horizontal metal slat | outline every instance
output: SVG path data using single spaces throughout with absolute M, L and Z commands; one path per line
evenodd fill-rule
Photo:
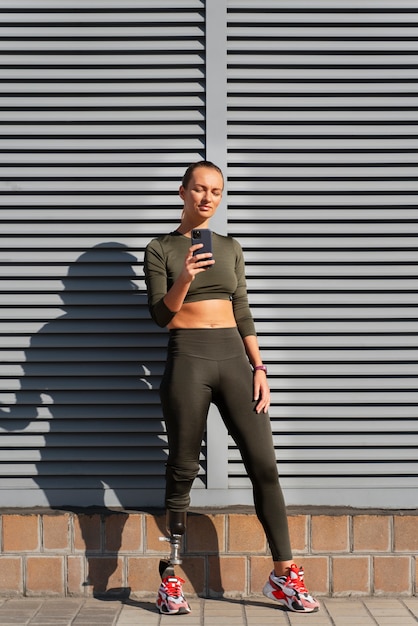
M 9 24 L 5 27 L 0 27 L 0 37 L 10 37 L 22 39 L 36 37 L 36 38 L 61 37 L 70 38 L 74 37 L 99 38 L 105 39 L 109 37 L 139 38 L 137 39 L 165 37 L 175 40 L 177 38 L 196 38 L 205 36 L 201 26 L 195 24 L 189 24 L 183 25 L 180 21 L 175 24 L 165 23 L 161 20 L 159 24 L 152 23 L 144 24 L 141 20 L 129 22 L 119 22 L 115 21 L 109 26 L 97 23 L 71 22 L 64 23 L 58 22 L 47 24 L 39 24 L 21 25 Z M 411 32 L 415 29 L 405 29 Z M 381 28 L 383 34 L 385 29 Z
M 364 55 L 354 55 L 349 53 L 352 51 L 334 53 L 328 50 L 321 53 L 304 50 L 300 53 L 279 52 L 275 54 L 265 52 L 261 49 L 258 54 L 247 48 L 247 40 L 243 40 L 240 50 L 229 50 L 229 63 L 232 67 L 239 66 L 245 66 L 254 71 L 255 66 L 268 67 L 273 65 L 298 67 L 303 66 L 307 68 L 311 66 L 321 67 L 325 70 L 331 66 L 344 68 L 344 66 L 367 67 L 384 68 L 382 67 L 412 66 L 416 65 L 416 55 L 406 52 L 401 56 L 385 52 L 368 55 L 366 50 Z M 359 42 L 358 50 L 362 53 L 362 46 Z
M 177 162 L 180 156 L 180 162 L 187 164 L 196 160 L 201 160 L 202 156 L 198 150 L 183 151 L 166 151 L 157 157 L 151 148 L 149 151 L 134 151 L 135 157 L 133 158 L 133 152 L 129 150 L 114 151 L 110 150 L 100 151 L 96 146 L 91 152 L 71 149 L 50 153 L 42 148 L 35 148 L 27 152 L 23 151 L 19 152 L 13 151 L 9 148 L 0 152 L 0 163 L 13 163 L 18 164 L 23 163 L 28 164 L 32 163 L 36 165 L 51 163 L 52 158 L 56 164 L 66 164 L 71 163 L 91 165 L 103 164 L 107 166 L 111 164 L 137 163 L 139 165 L 157 163 L 173 163 Z
M 312 365 L 312 371 L 308 374 L 300 377 L 296 377 L 287 372 L 283 375 L 277 377 L 273 374 L 269 376 L 270 382 L 270 386 L 274 393 L 282 390 L 289 391 L 291 390 L 300 391 L 321 389 L 327 392 L 335 390 L 338 391 L 351 390 L 366 391 L 371 390 L 376 391 L 389 389 L 394 392 L 403 391 L 411 391 L 418 390 L 418 383 L 415 375 L 402 375 L 397 371 L 397 367 L 393 366 L 391 372 L 378 378 L 371 372 L 372 368 L 369 368 L 369 373 L 363 376 L 357 375 L 357 365 L 352 363 L 351 370 L 344 375 L 321 375 L 317 374 L 315 369 Z
M 73 483 L 77 488 L 81 488 L 80 481 L 75 477 L 89 477 L 96 476 L 105 483 L 107 478 L 129 475 L 138 477 L 142 475 L 144 482 L 141 487 L 147 487 L 149 484 L 148 479 L 151 475 L 158 476 L 163 476 L 165 471 L 164 462 L 160 461 L 149 461 L 141 466 L 136 462 L 130 461 L 124 462 L 119 459 L 114 461 L 109 460 L 107 464 L 105 460 L 89 463 L 87 461 L 70 463 L 66 462 L 61 463 L 57 462 L 42 461 L 42 474 L 39 476 L 39 466 L 35 463 L 28 462 L 12 463 L 2 463 L 0 466 L 1 473 L 3 477 L 11 476 L 18 477 L 31 476 L 40 481 L 47 477 L 66 477 L 71 479 Z
M 105 5 L 95 11 L 88 11 L 94 7 L 85 3 L 82 12 L 65 11 L 68 7 L 60 5 L 56 3 L 50 7 L 50 13 L 44 10 L 37 12 L 41 7 L 32 5 L 31 8 L 36 10 L 29 13 L 10 9 L 6 12 L 2 10 L 5 6 L 0 7 L 2 23 L 7 24 L 12 23 L 16 28 L 21 22 L 22 26 L 37 28 L 41 25 L 55 29 L 58 25 L 64 27 L 76 23 L 78 27 L 85 27 L 90 29 L 92 25 L 104 25 L 117 26 L 121 24 L 125 25 L 135 23 L 148 24 L 155 27 L 156 23 L 166 26 L 176 27 L 189 22 L 204 22 L 203 14 L 197 11 L 182 10 L 177 1 L 174 7 L 172 2 L 170 7 L 175 8 L 174 12 L 157 10 L 150 11 L 145 8 L 143 2 L 136 2 L 136 6 L 132 6 L 132 12 L 125 10 L 125 6 L 119 8 L 124 10 L 118 13 L 113 10 L 107 11 Z M 154 7 L 158 3 L 154 1 Z M 197 9 L 199 5 L 195 3 Z
M 86 0 L 59 0 L 58 5 L 56 0 L 42 0 L 35 8 L 31 0 L 2 0 L 2 11 L 10 12 L 14 13 L 19 11 L 26 15 L 35 9 L 35 13 L 41 9 L 43 11 L 48 10 L 52 13 L 57 13 L 60 11 L 68 11 L 82 15 L 86 13 L 106 14 L 108 11 L 112 15 L 116 9 L 122 10 L 121 13 L 128 11 L 138 12 L 138 10 L 152 12 L 163 10 L 168 13 L 174 8 L 187 10 L 204 8 L 203 0 L 176 0 L 175 6 L 173 0 L 141 0 L 140 6 L 137 0 L 123 0 L 123 8 L 115 4 L 114 0 L 90 0 L 86 6 Z
M 331 224 L 337 222 L 347 222 L 349 226 L 352 222 L 365 223 L 370 222 L 374 224 L 390 222 L 394 224 L 408 220 L 418 220 L 418 210 L 416 206 L 398 206 L 394 207 L 370 206 L 361 207 L 337 205 L 331 208 L 323 207 L 315 208 L 314 212 L 308 207 L 257 207 L 257 228 L 263 227 L 262 223 L 266 222 L 273 225 L 292 222 L 297 223 L 306 221 L 310 224 L 322 224 L 324 229 L 328 226 L 327 222 Z M 232 215 L 232 222 L 243 224 L 254 221 L 254 209 L 247 207 L 236 208 L 233 206 L 229 209 Z M 326 173 L 328 178 L 332 180 L 334 176 L 338 180 L 338 169 L 336 173 L 331 169 L 325 168 L 313 168 L 312 177 L 322 174 L 322 178 Z M 297 176 L 290 182 L 298 184 L 303 177 L 309 178 L 308 172 L 301 168 L 301 176 Z M 277 178 L 285 178 L 287 174 L 286 170 L 282 171 L 280 167 L 275 170 Z M 262 174 L 252 172 L 253 180 L 262 179 Z M 381 173 L 382 177 L 390 177 L 389 172 L 382 168 Z M 265 176 L 275 176 L 266 166 Z M 353 171 L 347 167 L 345 171 L 347 178 Z M 367 178 L 368 168 L 363 168 L 363 177 Z M 21 209 L 15 216 L 25 215 Z M 293 176 L 299 171 L 295 167 L 292 171 Z M 409 168 L 405 168 L 405 176 L 408 176 Z M 377 175 L 377 170 L 369 176 Z M 238 185 L 238 178 L 234 185 Z M 245 167 L 242 172 L 245 176 Z M 292 175 L 288 173 L 290 180 Z M 26 215 L 30 217 L 30 211 Z M 410 169 L 411 174 L 414 168 Z
M 335 164 L 349 166 L 356 164 L 376 165 L 384 163 L 409 164 L 417 164 L 417 158 L 416 151 L 383 151 L 369 150 L 347 151 L 340 147 L 332 151 L 302 151 L 294 150 L 269 152 L 263 149 L 258 152 L 254 151 L 245 158 L 243 154 L 231 150 L 228 155 L 229 163 L 236 168 L 242 165 L 247 166 L 252 165 L 257 168 L 264 166 L 277 165 L 301 164 L 318 165 L 328 164 L 332 168 Z M 263 115 L 269 116 L 269 111 L 263 111 Z M 325 110 L 321 114 L 328 114 Z M 374 111 L 369 112 L 374 116 Z M 244 110 L 243 115 L 248 114 Z M 395 111 L 399 117 L 399 111 Z M 257 110 L 257 115 L 261 114 Z M 332 115 L 332 111 L 328 113 Z
M 383 438 L 389 436 L 402 437 L 407 436 L 411 433 L 416 437 L 416 427 L 415 420 L 396 420 L 396 427 L 391 420 L 387 420 L 379 419 L 378 423 L 372 419 L 368 420 L 364 418 L 353 420 L 339 418 L 334 420 L 320 420 L 314 419 L 310 420 L 298 419 L 294 421 L 282 419 L 276 422 L 274 430 L 277 435 L 279 443 L 282 434 L 293 433 L 303 433 L 309 431 L 312 433 L 317 433 L 317 436 L 331 434 L 335 436 L 340 433 L 350 436 L 357 437 L 375 433 Z M 335 444 L 340 445 L 341 439 Z
M 409 248 L 415 249 L 417 244 L 417 237 L 412 234 L 411 235 L 387 237 L 366 235 L 364 237 L 341 233 L 338 237 L 314 236 L 310 237 L 306 235 L 292 236 L 284 237 L 275 235 L 273 249 L 277 249 L 282 251 L 286 248 L 294 249 L 299 248 L 303 250 L 310 249 L 336 249 L 341 248 L 364 250 L 369 250 L 375 248 L 379 248 L 387 250 L 393 249 L 396 253 L 398 248 L 405 250 Z M 264 242 L 264 246 L 260 244 L 260 237 L 241 236 L 240 239 L 244 248 L 262 249 L 268 247 L 268 239 Z M 263 230 L 260 230 L 259 235 L 263 235 Z
M 374 55 L 378 53 L 382 55 L 391 51 L 396 53 L 400 51 L 413 53 L 416 48 L 415 42 L 406 40 L 393 42 L 376 40 L 372 41 L 362 42 L 360 51 L 358 42 L 348 42 L 344 40 L 328 42 L 324 41 L 310 42 L 306 45 L 299 41 L 294 42 L 288 41 L 279 42 L 263 41 L 254 43 L 250 40 L 246 40 L 245 47 L 256 52 L 268 54 L 269 51 L 297 51 L 304 50 L 306 54 L 316 53 L 323 56 L 322 67 L 304 66 L 300 64 L 296 66 L 282 65 L 280 61 L 280 56 L 276 54 L 276 64 L 249 66 L 245 63 L 235 64 L 229 68 L 229 76 L 231 81 L 242 80 L 286 80 L 294 82 L 307 80 L 307 82 L 331 80 L 337 84 L 341 82 L 362 81 L 372 82 L 377 80 L 386 81 L 390 78 L 396 82 L 404 80 L 414 80 L 416 70 L 414 65 L 407 66 L 399 65 L 373 65 Z M 353 64 L 325 66 L 326 53 L 353 55 Z M 369 56 L 369 64 L 359 66 L 356 62 L 356 55 L 359 51 Z M 242 43 L 231 42 L 229 46 L 232 51 L 242 52 Z
M 350 95 L 361 94 L 371 96 L 378 94 L 390 95 L 395 94 L 402 96 L 414 90 L 414 78 L 400 82 L 400 77 L 393 71 L 393 82 L 386 76 L 386 82 L 378 82 L 378 79 L 361 82 L 357 76 L 358 82 L 354 79 L 346 83 L 342 81 L 338 82 L 334 80 L 318 80 L 313 82 L 312 78 L 295 82 L 295 80 L 287 82 L 284 76 L 279 82 L 273 72 L 270 80 L 263 82 L 259 78 L 249 83 L 248 78 L 244 81 L 230 80 L 228 90 L 231 96 L 255 94 L 259 97 L 263 95 L 287 95 L 291 94 L 311 96 L 328 94 L 332 96 L 340 94 Z M 369 131 L 373 133 L 374 127 L 370 126 Z M 6 92 L 8 86 L 6 82 L 5 87 Z M 280 123 L 276 118 L 276 124 Z M 375 124 L 379 120 L 374 120 Z
M 401 297 L 400 306 L 415 305 L 418 301 L 418 295 L 414 292 L 402 293 L 378 291 L 372 292 L 359 290 L 355 292 L 349 292 L 341 290 L 341 292 L 323 291 L 300 293 L 288 290 L 276 295 L 273 304 L 278 307 L 285 305 L 300 306 L 339 306 L 343 307 L 350 306 L 391 306 Z M 251 293 L 249 298 L 250 304 L 260 306 L 267 301 L 261 292 L 259 293 Z
M 274 345 L 276 350 L 282 349 L 304 349 L 308 350 L 315 349 L 341 350 L 350 349 L 358 350 L 363 349 L 367 351 L 374 349 L 384 350 L 393 349 L 411 349 L 415 350 L 418 346 L 418 337 L 413 334 L 408 334 L 404 335 L 398 334 L 378 334 L 374 335 L 360 334 L 335 334 L 299 335 L 295 333 L 291 336 L 283 334 L 278 334 L 274 336 Z M 263 350 L 272 344 L 272 339 L 260 334 L 259 338 L 259 342 Z
M 412 391 L 391 389 L 387 387 L 385 391 L 379 390 L 364 391 L 362 390 L 348 391 L 345 389 L 329 391 L 325 388 L 316 387 L 315 389 L 306 391 L 298 390 L 290 391 L 286 390 L 282 390 L 276 393 L 273 391 L 271 400 L 273 406 L 276 404 L 288 405 L 295 404 L 313 404 L 317 403 L 321 405 L 332 404 L 351 404 L 356 405 L 379 404 L 389 404 L 394 406 L 412 403 L 418 406 L 418 389 L 410 390 Z
M 389 441 L 379 449 L 378 445 L 374 448 L 368 446 L 365 441 L 351 448 L 349 441 L 346 447 L 334 447 L 331 440 L 328 448 L 326 439 L 319 447 L 308 446 L 306 440 L 297 442 L 296 438 L 282 437 L 276 447 L 280 465 L 288 468 L 292 463 L 296 463 L 295 455 L 299 454 L 303 455 L 303 465 L 312 462 L 314 472 L 318 463 L 330 465 L 346 462 L 352 464 L 361 463 L 364 467 L 381 462 L 389 466 L 398 459 L 401 464 L 411 462 L 416 468 L 416 459 L 414 455 L 413 446 L 403 447 L 390 446 Z M 240 455 L 237 451 L 230 459 L 233 464 L 235 455 L 239 465 Z M 365 456 L 367 451 L 367 463 L 362 462 Z M 319 437 L 313 436 L 313 441 L 318 441 Z
M 308 40 L 313 37 L 322 39 L 344 37 L 358 39 L 360 48 L 362 39 L 389 38 L 395 36 L 409 38 L 418 36 L 417 14 L 411 14 L 412 19 L 393 23 L 389 19 L 386 24 L 378 24 L 372 23 L 354 24 L 343 20 L 340 14 L 338 22 L 334 21 L 328 24 L 314 22 L 310 24 L 306 22 L 296 25 L 286 20 L 281 21 L 277 24 L 272 23 L 270 16 L 263 23 L 252 23 L 248 25 L 231 22 L 228 29 L 228 38 L 243 40 L 252 39 L 258 41 L 264 38 L 282 39 L 287 37 Z M 257 32 L 253 31 L 255 24 L 257 25 Z
M 35 67 L 39 69 L 43 67 L 62 70 L 69 69 L 116 68 L 122 65 L 128 69 L 130 65 L 133 69 L 145 64 L 149 66 L 164 67 L 165 75 L 169 74 L 168 68 L 182 66 L 202 66 L 204 62 L 202 56 L 198 54 L 187 53 L 180 49 L 177 54 L 173 46 L 163 54 L 147 54 L 148 50 L 143 50 L 143 55 L 135 54 L 131 51 L 119 58 L 114 55 L 92 51 L 86 51 L 86 55 L 72 54 L 70 46 L 58 56 L 44 53 L 40 50 L 35 54 L 28 54 L 26 50 L 21 54 L 8 54 L 4 63 L 0 63 L 1 68 L 29 69 Z M 155 50 L 155 43 L 153 49 Z
M 313 219 L 307 221 L 299 220 L 293 222 L 282 220 L 276 212 L 276 219 L 268 223 L 268 231 L 272 238 L 276 235 L 284 236 L 289 235 L 304 235 L 303 231 L 309 231 L 312 236 L 326 234 L 327 236 L 335 234 L 337 236 L 343 234 L 346 236 L 360 234 L 377 236 L 390 234 L 397 235 L 404 233 L 408 235 L 414 234 L 414 230 L 418 233 L 418 221 L 412 217 L 404 221 L 394 218 L 386 222 L 378 219 L 358 221 L 352 220 L 345 222 L 342 220 L 317 221 Z M 241 223 L 240 230 L 244 236 L 248 233 L 255 232 L 251 223 Z M 401 181 L 397 186 L 399 187 L 412 188 L 416 183 Z M 338 180 L 331 184 L 334 189 L 338 187 Z M 360 183 L 353 182 L 352 189 L 357 186 L 362 187 Z M 327 184 L 318 182 L 318 188 L 322 185 L 326 188 Z M 302 181 L 298 181 L 298 186 L 305 187 Z M 389 191 L 392 183 L 387 183 L 386 187 Z M 312 185 L 312 194 L 316 186 Z M 306 183 L 306 188 L 311 184 Z M 382 182 L 382 190 L 385 186 Z M 397 184 L 393 183 L 393 189 Z M 339 183 L 340 187 L 344 183 Z M 376 183 L 377 187 L 381 183 Z M 347 189 L 346 193 L 351 193 Z
M 41 96 L 52 98 L 65 95 L 71 98 L 77 95 L 93 95 L 100 94 L 103 98 L 116 94 L 129 96 L 142 94 L 146 95 L 168 93 L 203 93 L 204 89 L 200 81 L 194 81 L 175 80 L 167 75 L 167 80 L 164 85 L 159 83 L 142 81 L 138 80 L 134 82 L 111 81 L 103 82 L 96 80 L 62 82 L 54 79 L 54 83 L 38 81 L 22 81 L 18 83 L 4 81 L 0 82 L 0 92 L 5 96 L 13 96 L 17 99 L 24 97 L 30 97 L 37 98 Z
M 247 286 L 250 291 L 255 290 L 278 291 L 282 290 L 303 291 L 309 290 L 310 291 L 320 290 L 333 291 L 380 291 L 393 292 L 418 289 L 418 279 L 416 275 L 409 278 L 389 278 L 378 277 L 374 279 L 370 276 L 350 278 L 344 279 L 344 276 L 337 278 L 310 277 L 306 278 L 291 276 L 287 278 L 259 277 L 247 279 Z
M 335 477 L 342 476 L 353 478 L 362 476 L 365 477 L 380 477 L 384 478 L 389 477 L 417 475 L 418 469 L 418 464 L 412 460 L 408 462 L 395 461 L 391 463 L 385 463 L 383 458 L 381 463 L 377 462 L 372 462 L 368 463 L 359 461 L 350 463 L 347 468 L 348 461 L 345 460 L 340 463 L 333 461 L 329 463 L 319 461 L 315 463 L 304 462 L 300 457 L 299 459 L 295 459 L 293 463 L 279 459 L 279 472 L 281 477 L 292 476 L 296 477 L 313 476 Z M 230 468 L 230 475 L 246 478 L 247 484 L 249 483 L 244 466 L 237 464 L 233 464 Z
M 352 405 L 346 404 L 327 405 L 326 403 L 309 405 L 279 404 L 275 406 L 271 413 L 273 415 L 272 422 L 273 429 L 279 430 L 282 420 L 294 419 L 298 422 L 301 418 L 316 421 L 325 419 L 335 421 L 349 419 L 363 421 L 370 419 L 374 419 L 379 422 L 384 419 L 390 420 L 392 424 L 396 423 L 397 419 L 416 419 L 416 406 L 404 404 L 392 405 L 386 405 L 382 403 L 373 405 L 356 403 Z M 276 427 L 275 420 L 279 420 L 279 423 Z

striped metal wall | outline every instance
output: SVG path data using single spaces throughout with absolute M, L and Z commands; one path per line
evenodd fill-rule
M 249 291 L 265 360 L 269 364 L 273 399 L 271 414 L 279 468 L 289 503 L 415 506 L 418 480 L 417 375 L 418 371 L 417 276 L 418 246 L 417 230 L 418 66 L 418 3 L 413 1 L 228 0 L 228 96 L 229 232 L 240 240 L 246 251 Z M 231 487 L 248 487 L 248 479 L 232 441 L 229 468 Z
M 149 319 L 143 286 L 142 257 L 144 245 L 156 234 L 172 228 L 180 213 L 181 204 L 175 190 L 186 165 L 204 156 L 204 3 L 200 0 L 35 0 L 0 0 L 0 189 L 2 204 L 0 234 L 1 299 L 0 303 L 1 414 L 0 488 L 2 505 L 148 505 L 162 502 L 166 453 L 157 388 L 163 364 L 165 337 Z
M 411 506 L 417 483 L 417 381 L 418 359 L 416 314 L 417 214 L 417 2 L 409 0 L 107 0 L 0 0 L 0 189 L 2 208 L 0 215 L 0 496 L 3 506 L 117 505 L 145 507 L 162 503 L 166 449 L 157 389 L 164 364 L 165 333 L 151 323 L 146 309 L 142 265 L 143 248 L 152 236 L 173 229 L 181 212 L 176 190 L 185 166 L 205 156 L 228 164 L 228 206 L 222 209 L 229 233 L 239 239 L 245 250 L 250 298 L 273 391 L 272 424 L 280 474 L 289 504 L 350 504 L 354 506 Z M 227 438 L 226 489 L 219 469 L 225 466 L 203 448 L 201 473 L 194 494 L 195 504 L 251 503 L 251 490 L 235 447 Z M 227 104 L 227 134 L 216 133 L 220 100 Z M 227 39 L 216 30 L 217 16 L 227 15 Z M 216 77 L 224 46 L 228 67 Z M 207 438 L 223 451 L 217 432 Z M 205 29 L 208 10 L 212 11 L 210 31 Z

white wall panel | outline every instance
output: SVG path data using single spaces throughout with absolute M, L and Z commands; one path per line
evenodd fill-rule
M 416 3 L 373 0 L 339 2 L 267 0 L 228 0 L 228 88 L 229 232 L 240 240 L 246 253 L 249 294 L 272 389 L 271 418 L 279 468 L 288 503 L 301 504 L 400 505 L 411 506 L 416 482 L 417 351 L 416 285 L 417 249 L 417 132 L 416 86 L 418 58 L 414 44 L 418 23 Z M 230 486 L 250 494 L 248 481 L 234 444 L 230 441 Z

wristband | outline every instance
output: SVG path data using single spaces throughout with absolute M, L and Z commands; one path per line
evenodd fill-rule
M 259 366 L 255 366 L 253 369 L 254 372 L 259 370 L 264 371 L 267 376 L 267 367 L 264 365 L 257 365 Z

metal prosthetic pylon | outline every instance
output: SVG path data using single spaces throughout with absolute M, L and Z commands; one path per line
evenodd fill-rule
M 170 543 L 170 555 L 168 560 L 160 560 L 159 567 L 159 571 L 161 579 L 168 577 L 175 576 L 174 569 L 174 565 L 180 565 L 182 561 L 180 554 L 183 535 L 185 534 L 186 528 L 186 512 L 179 512 L 167 511 L 166 521 L 166 525 L 168 536 L 164 537 L 160 537 L 160 541 L 165 541 Z

